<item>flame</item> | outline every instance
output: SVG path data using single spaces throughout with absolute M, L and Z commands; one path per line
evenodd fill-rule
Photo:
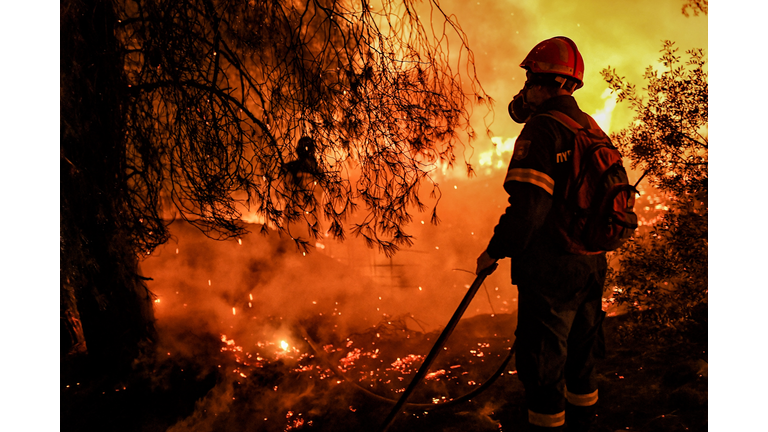
M 494 145 L 494 148 L 479 154 L 479 165 L 482 167 L 487 167 L 493 169 L 505 169 L 509 158 L 503 155 L 507 154 L 511 155 L 514 150 L 514 146 L 517 139 L 517 136 L 510 138 L 505 138 L 498 136 L 491 137 L 491 141 Z
M 610 128 L 613 112 L 617 104 L 616 94 L 612 93 L 611 88 L 606 88 L 600 97 L 605 101 L 602 109 L 598 109 L 595 113 L 591 115 L 604 132 L 608 133 Z
M 285 341 L 284 340 L 280 342 L 280 345 L 283 350 L 287 350 L 289 346 L 289 344 Z

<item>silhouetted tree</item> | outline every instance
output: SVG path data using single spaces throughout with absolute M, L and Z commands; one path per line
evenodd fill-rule
M 422 194 L 426 189 L 435 199 L 432 209 L 433 222 L 440 189 L 430 175 L 439 164 L 452 165 L 475 134 L 469 123 L 471 102 L 490 103 L 475 75 L 473 55 L 455 18 L 446 14 L 436 0 L 418 6 L 414 0 L 385 0 L 376 3 L 335 0 L 282 1 L 278 0 L 64 0 L 61 5 L 61 275 L 62 318 L 74 335 L 66 349 L 74 344 L 109 365 L 133 359 L 141 342 L 152 338 L 151 297 L 138 270 L 138 261 L 168 239 L 169 216 L 183 218 L 214 238 L 225 239 L 245 234 L 241 216 L 247 210 L 263 221 L 263 230 L 272 229 L 289 234 L 299 248 L 306 249 L 311 239 L 327 232 L 342 240 L 349 230 L 390 254 L 411 241 L 404 229 L 414 210 L 427 210 Z M 347 219 L 357 208 L 360 212 L 356 224 Z M 308 239 L 296 234 L 297 227 L 306 228 Z M 426 27 L 419 14 L 431 17 Z
M 682 8 L 682 12 L 686 17 L 690 16 L 688 10 L 688 9 L 692 10 L 694 16 L 698 16 L 700 12 L 708 16 L 708 0 L 686 0 Z
M 708 142 L 708 83 L 703 49 L 687 50 L 688 59 L 683 65 L 673 42 L 665 41 L 660 60 L 666 69 L 660 73 L 649 66 L 643 76 L 647 83 L 643 96 L 637 94 L 635 87 L 609 67 L 601 72 L 619 101 L 628 101 L 635 112 L 633 124 L 611 137 L 624 155 L 630 159 L 632 168 L 645 172 L 649 183 L 667 196 L 669 209 L 653 226 L 640 232 L 615 253 L 620 265 L 609 277 L 609 287 L 613 288 L 612 299 L 632 310 L 646 311 L 636 316 L 645 321 L 638 329 L 646 331 L 674 327 L 690 318 L 694 307 L 707 300 Z

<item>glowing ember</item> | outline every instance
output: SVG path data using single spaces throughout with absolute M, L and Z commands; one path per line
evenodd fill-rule
M 238 384 L 268 382 L 275 369 L 266 367 L 272 364 L 288 366 L 286 371 L 305 384 L 319 388 L 346 384 L 359 387 L 385 398 L 395 399 L 401 394 L 424 359 L 424 354 L 408 354 L 408 352 L 426 352 L 434 339 L 433 335 L 412 331 L 405 326 L 403 317 L 385 316 L 378 325 L 374 325 L 355 337 L 317 343 L 305 331 L 303 337 L 312 348 L 302 352 L 307 347 L 297 341 L 298 346 L 293 346 L 294 339 L 288 333 L 276 334 L 272 340 L 253 340 L 241 346 L 227 335 L 219 333 L 222 353 L 226 354 L 226 363 L 222 362 L 220 370 Z M 447 402 L 467 393 L 487 378 L 488 368 L 495 367 L 502 354 L 491 346 L 504 346 L 489 339 L 472 339 L 469 344 L 463 343 L 446 350 L 442 365 L 438 364 L 425 378 L 422 395 L 415 399 L 419 403 L 438 404 Z M 285 421 L 281 430 L 301 429 L 309 426 L 311 419 L 299 410 L 282 411 Z M 278 392 L 277 382 L 271 382 L 268 387 Z M 359 407 L 348 405 L 350 412 L 359 411 Z M 505 370 L 504 376 L 515 372 Z M 487 367 L 482 364 L 491 360 Z
M 434 372 L 428 373 L 425 377 L 426 380 L 437 379 L 441 376 L 444 376 L 447 372 L 443 369 Z
M 423 361 L 425 356 L 419 355 L 410 354 L 403 358 L 397 358 L 395 362 L 391 363 L 392 368 L 387 368 L 387 370 L 397 371 L 404 374 L 409 374 L 413 372 L 412 367 L 413 363 Z

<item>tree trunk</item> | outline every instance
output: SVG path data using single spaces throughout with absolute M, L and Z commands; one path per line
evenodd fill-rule
M 121 376 L 130 370 L 132 360 L 136 358 L 143 343 L 153 340 L 154 330 L 151 296 L 138 272 L 138 259 L 131 235 L 122 228 L 121 211 L 127 198 L 123 107 L 126 86 L 123 81 L 123 64 L 114 30 L 117 21 L 112 2 L 93 0 L 62 0 L 61 5 L 61 22 L 60 105 L 61 113 L 60 172 L 61 180 L 60 247 L 61 340 L 63 359 L 75 356 L 85 361 L 89 371 L 99 375 Z

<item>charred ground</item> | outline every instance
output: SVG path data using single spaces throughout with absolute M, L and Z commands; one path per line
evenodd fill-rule
M 375 430 L 393 405 L 361 389 L 395 399 L 422 360 L 413 357 L 410 364 L 397 356 L 428 351 L 437 334 L 413 330 L 408 318 L 401 317 L 383 321 L 360 334 L 342 335 L 323 330 L 332 327 L 334 317 L 300 322 L 296 327 L 324 348 L 321 354 L 307 344 L 293 349 L 294 353 L 275 360 L 245 360 L 249 354 L 211 334 L 179 334 L 198 348 L 193 352 L 137 362 L 134 376 L 120 383 L 88 378 L 87 364 L 62 362 L 61 429 L 65 431 L 111 430 L 116 431 L 226 431 L 230 430 L 283 431 L 289 430 L 348 431 Z M 707 308 L 700 308 L 690 325 L 671 336 L 629 340 L 622 336 L 628 316 L 613 317 L 606 320 L 607 357 L 600 362 L 601 398 L 596 431 L 707 431 Z M 435 398 L 456 398 L 472 390 L 495 371 L 512 345 L 515 314 L 479 315 L 461 322 L 445 352 L 431 369 L 434 373 L 409 401 L 428 404 Z M 466 403 L 428 410 L 410 407 L 408 415 L 400 414 L 390 431 L 511 431 L 527 429 L 523 392 L 512 363 L 489 389 Z M 346 382 L 331 369 L 333 364 L 341 365 L 345 375 L 356 383 Z M 201 355 L 213 358 L 218 367 L 203 366 Z

